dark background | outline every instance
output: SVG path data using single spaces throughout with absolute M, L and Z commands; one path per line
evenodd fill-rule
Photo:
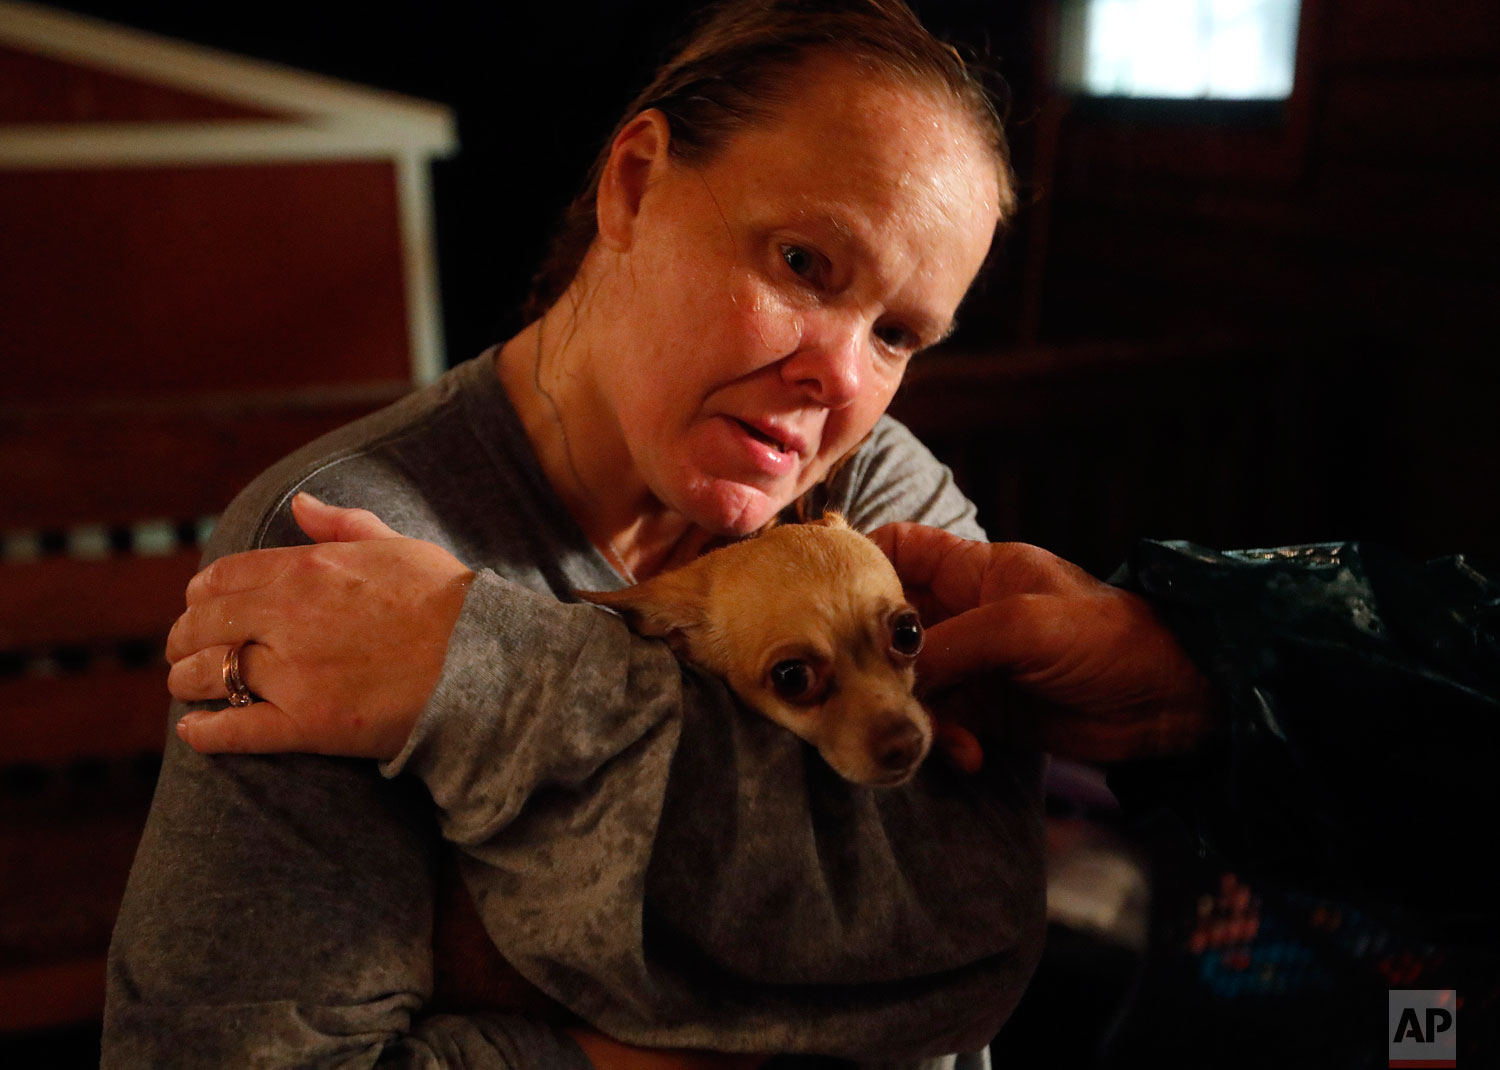
M 973 358 L 955 372 L 939 356 L 921 368 L 899 410 L 966 477 L 995 536 L 1037 540 L 1102 572 L 1134 535 L 1186 537 L 1222 546 L 1353 538 L 1379 539 L 1420 557 L 1464 549 L 1486 564 L 1500 557 L 1496 504 L 1495 327 L 1500 219 L 1494 188 L 1500 107 L 1500 15 L 1491 0 L 1304 0 L 1296 90 L 1285 107 L 1068 101 L 1051 84 L 1057 3 L 936 0 L 915 5 L 932 28 L 987 55 L 1008 84 L 1011 135 L 1025 202 L 988 281 L 971 300 L 953 350 Z M 570 0 L 562 3 L 208 4 L 145 0 L 70 0 L 62 6 L 175 36 L 445 103 L 455 110 L 462 150 L 436 166 L 440 270 L 449 361 L 461 360 L 522 326 L 517 311 L 553 224 L 623 106 L 679 33 L 692 3 Z M 972 432 L 999 425 L 1043 427 L 1023 440 L 989 437 L 975 456 Z M 1126 502 L 1098 515 L 1068 503 L 1112 495 Z M 948 444 L 956 397 L 967 445 Z M 1021 453 L 1053 456 L 1048 470 L 1026 469 Z

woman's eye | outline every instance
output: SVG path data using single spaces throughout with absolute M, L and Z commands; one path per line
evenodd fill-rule
M 892 650 L 905 657 L 915 657 L 923 647 L 923 630 L 916 612 L 906 612 L 897 616 L 892 623 Z
M 812 697 L 816 682 L 816 675 L 808 663 L 800 659 L 787 659 L 777 663 L 771 668 L 769 676 L 773 689 L 783 699 L 789 701 L 804 701 Z
M 877 326 L 874 330 L 875 336 L 882 344 L 891 349 L 906 351 L 913 351 L 918 347 L 916 337 L 909 331 L 904 328 L 895 326 Z
M 817 270 L 817 261 L 815 255 L 804 248 L 794 245 L 782 245 L 781 254 L 784 261 L 793 273 L 803 278 L 809 278 Z

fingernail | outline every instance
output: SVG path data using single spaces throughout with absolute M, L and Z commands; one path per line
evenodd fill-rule
M 192 727 L 192 723 L 198 719 L 198 715 L 193 713 L 189 713 L 180 718 L 176 725 L 176 731 L 179 737 L 186 742 L 188 738 L 188 732 Z

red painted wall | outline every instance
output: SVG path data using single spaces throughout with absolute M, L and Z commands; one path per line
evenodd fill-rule
M 0 261 L 0 306 L 6 374 L 0 381 L 0 401 L 39 401 L 127 393 L 254 389 L 408 378 L 410 369 L 394 169 L 386 161 L 66 171 L 0 171 L 0 233 L 7 235 Z

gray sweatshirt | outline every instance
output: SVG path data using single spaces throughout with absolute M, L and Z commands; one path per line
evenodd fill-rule
M 397 404 L 315 442 L 262 474 L 224 513 L 206 557 L 305 540 L 289 517 L 291 495 L 305 489 L 332 503 L 369 508 L 402 533 L 441 544 L 478 572 L 447 650 L 442 676 L 404 751 L 390 763 L 311 756 L 200 756 L 170 730 L 185 707 L 170 710 L 164 766 L 110 949 L 103 1066 L 463 1066 L 587 1070 L 587 1060 L 566 1035 L 513 1014 L 429 1014 L 434 869 L 440 852 L 454 849 L 489 934 L 507 959 L 541 989 L 610 1035 L 644 1045 L 826 1056 L 887 1064 L 982 1050 L 1014 1007 L 1039 955 L 1045 910 L 1038 755 L 990 752 L 983 774 L 964 778 L 935 758 L 904 788 L 870 789 L 844 783 L 799 739 L 739 706 L 719 681 L 677 661 L 664 643 L 635 636 L 610 612 L 575 600 L 572 591 L 618 588 L 623 582 L 578 528 L 547 483 L 495 372 L 493 350 Z M 910 519 L 983 537 L 950 475 L 901 425 L 885 418 L 828 491 L 828 503 L 861 530 Z

